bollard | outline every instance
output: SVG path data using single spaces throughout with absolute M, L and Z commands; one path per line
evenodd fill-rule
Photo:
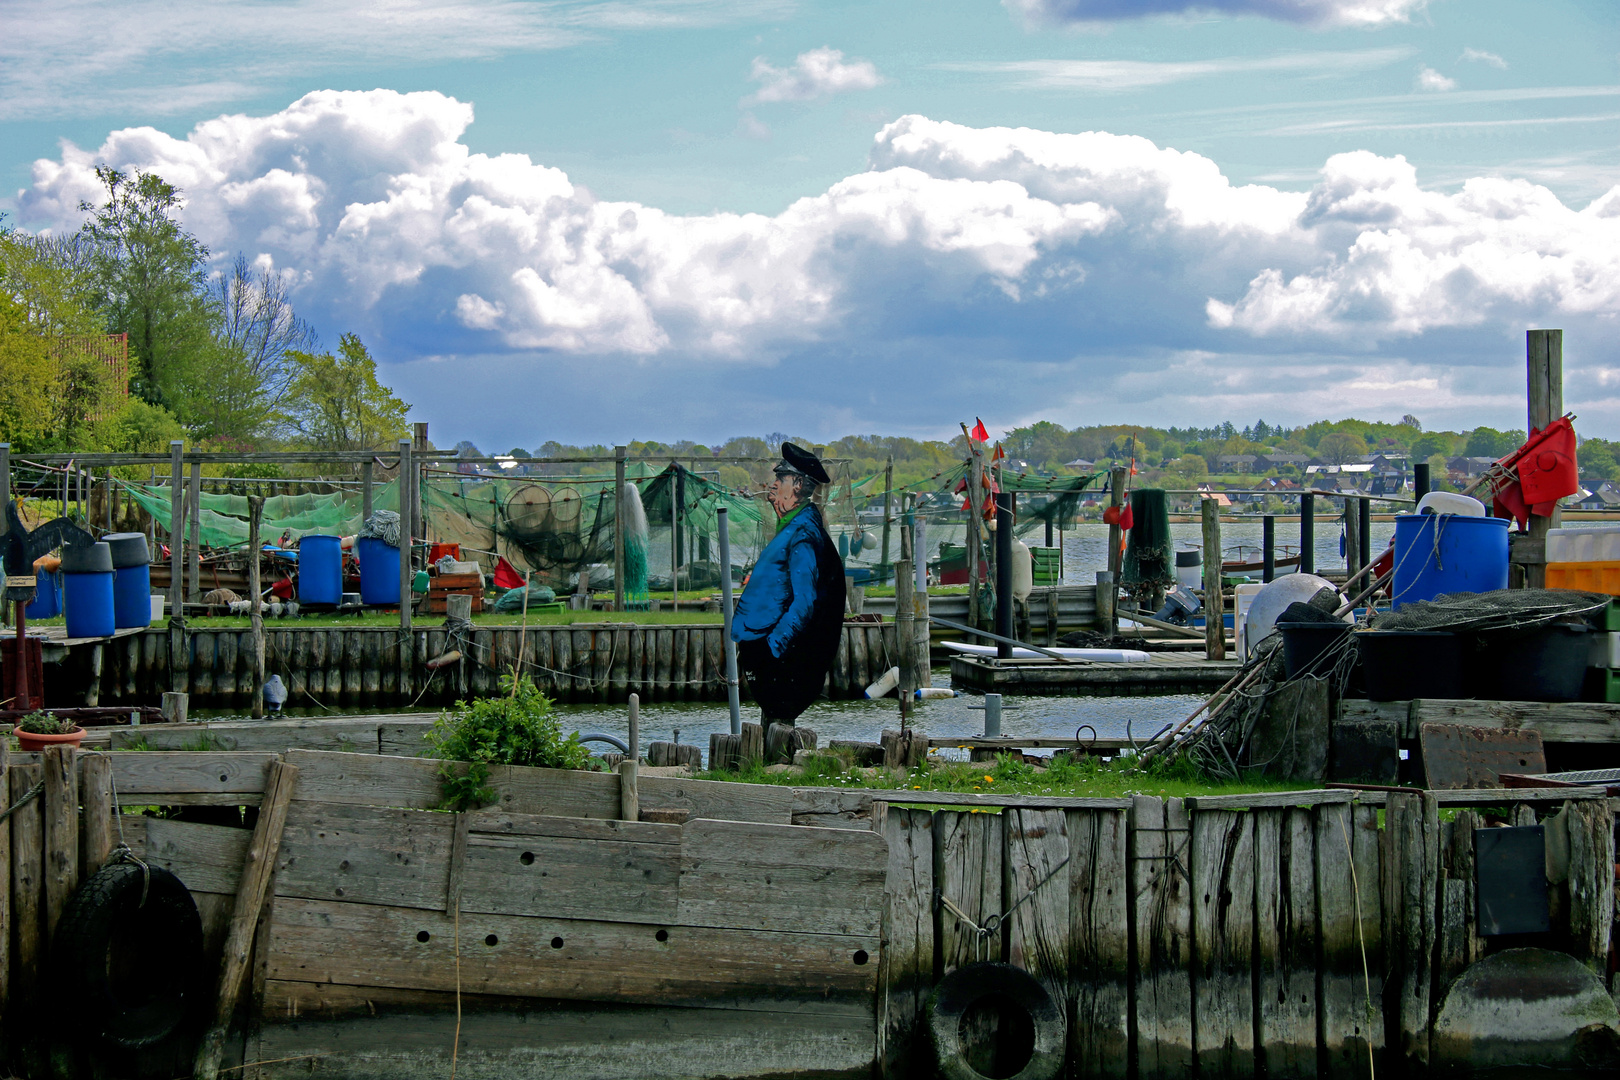
M 984 698 L 984 716 L 983 735 L 988 738 L 1001 736 L 1002 706 L 1002 695 L 998 693 L 985 693 Z

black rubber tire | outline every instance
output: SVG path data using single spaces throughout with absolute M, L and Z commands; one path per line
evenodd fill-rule
M 57 1001 L 71 1003 L 96 1035 L 112 1045 L 132 1050 L 157 1044 L 176 1031 L 198 1004 L 203 955 L 202 927 L 196 905 L 184 884 L 172 873 L 153 866 L 148 873 L 134 863 L 115 863 L 105 866 L 80 887 L 66 905 L 55 934 L 51 964 Z
M 1000 963 L 978 963 L 956 969 L 937 985 L 927 1002 L 928 1030 L 935 1054 L 939 1076 L 947 1080 L 989 1080 L 968 1063 L 961 1037 L 961 1022 L 969 1008 L 987 998 L 999 999 L 1003 1006 L 1019 1007 L 1028 1017 L 1033 1030 L 1033 1048 L 1028 1062 L 1008 1080 L 1050 1080 L 1061 1072 L 1066 1054 L 1066 1017 L 1043 986 L 1022 968 Z

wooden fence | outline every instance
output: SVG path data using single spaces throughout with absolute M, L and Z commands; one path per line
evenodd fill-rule
M 343 627 L 280 629 L 273 621 L 266 628 L 266 675 L 279 674 L 289 693 L 289 707 L 325 707 L 441 705 L 472 695 L 497 694 L 500 676 L 520 663 L 546 694 L 562 702 L 623 701 L 634 691 L 645 701 L 725 701 L 726 694 L 721 626 L 602 623 L 530 628 L 526 633 L 517 627 L 479 627 L 459 639 L 440 628 L 411 630 L 407 638 L 395 627 Z M 188 629 L 182 646 L 185 668 L 177 682 L 171 669 L 170 634 L 160 629 L 109 641 L 104 648 L 98 698 L 102 705 L 149 703 L 166 690 L 188 691 L 194 707 L 245 708 L 250 704 L 252 639 L 248 629 Z M 827 684 L 832 698 L 858 697 L 897 661 L 894 623 L 846 623 Z M 462 659 L 434 670 L 425 665 L 455 649 Z

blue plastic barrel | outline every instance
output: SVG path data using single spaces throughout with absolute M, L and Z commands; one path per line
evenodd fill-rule
M 114 573 L 109 545 L 103 542 L 86 545 L 69 545 L 65 547 L 62 561 L 63 593 L 67 637 L 74 638 L 111 636 L 115 630 Z
M 300 602 L 307 604 L 340 604 L 342 591 L 342 563 L 341 540 L 338 536 L 322 535 L 306 535 L 299 542 L 299 572 L 298 593 Z
M 108 534 L 104 539 L 109 545 L 113 565 L 114 611 L 115 626 L 120 629 L 149 626 L 151 619 L 150 557 L 144 534 L 138 533 Z
M 57 575 L 41 570 L 36 570 L 36 598 L 25 607 L 25 616 L 29 619 L 45 619 L 54 617 L 61 613 L 61 585 Z
M 1393 598 L 1395 608 L 1448 593 L 1474 593 L 1505 589 L 1508 585 L 1508 519 L 1447 514 L 1397 515 L 1394 550 Z
M 363 537 L 356 542 L 360 567 L 361 601 L 367 605 L 397 605 L 400 601 L 399 577 L 400 567 L 400 550 L 377 538 Z

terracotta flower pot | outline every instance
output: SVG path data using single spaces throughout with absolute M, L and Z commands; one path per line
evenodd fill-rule
M 18 740 L 20 751 L 26 752 L 43 750 L 52 745 L 65 745 L 78 746 L 87 734 L 83 727 L 76 726 L 71 732 L 64 734 L 39 734 L 27 732 L 17 729 L 13 731 Z

